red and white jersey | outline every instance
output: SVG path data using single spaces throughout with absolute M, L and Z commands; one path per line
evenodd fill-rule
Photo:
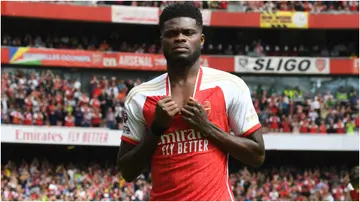
M 90 113 L 91 112 L 91 108 L 90 108 L 87 106 L 83 106 L 79 109 L 81 109 L 81 112 L 86 113 Z
M 312 123 L 309 127 L 309 132 L 312 133 L 318 133 L 318 127 L 315 123 L 314 126 Z
M 21 123 L 24 118 L 23 114 L 22 113 L 17 111 L 12 111 L 14 112 L 11 112 L 10 116 L 12 116 L 13 125 L 14 124 L 21 124 Z
M 56 98 L 56 102 L 59 104 L 62 104 L 63 102 L 63 97 L 60 95 L 56 95 L 55 100 Z
M 152 159 L 151 165 L 153 185 L 149 200 L 166 200 L 171 201 L 182 200 L 221 200 L 225 201 L 234 200 L 228 174 L 228 155 L 214 145 L 199 132 L 189 127 L 182 119 L 181 115 L 176 115 L 168 130 L 162 135 Z M 249 88 L 242 79 L 232 74 L 205 67 L 201 67 L 198 74 L 193 97 L 204 106 L 210 121 L 231 135 L 230 128 L 238 136 L 244 137 L 250 135 L 261 127 L 258 117 L 253 105 Z M 133 88 L 128 95 L 125 102 L 124 131 L 121 139 L 127 143 L 138 144 L 153 121 L 156 104 L 164 95 L 171 95 L 170 82 L 166 73 L 148 82 L 144 83 Z
M 320 124 L 319 129 L 319 133 L 327 133 L 327 128 L 325 124 Z
M 81 95 L 79 99 L 81 107 L 84 103 L 89 103 L 89 99 L 90 100 L 88 96 L 84 95 Z
M 83 114 L 84 121 L 90 121 L 92 117 L 91 116 L 91 112 L 92 112 L 91 108 L 90 108 L 87 106 L 82 106 L 81 109 L 81 111 Z
M 345 133 L 345 128 L 344 130 L 345 124 L 342 122 L 338 122 L 334 124 L 334 128 L 337 129 L 337 133 L 342 133 L 340 134 Z
M 43 118 L 44 118 L 42 113 L 38 112 L 34 114 L 34 118 L 36 126 L 37 125 L 43 125 Z
M 96 98 L 92 98 L 94 99 L 91 99 L 89 104 L 91 104 L 89 105 L 96 108 L 100 108 L 101 104 L 99 99 Z
M 279 117 L 275 115 L 276 116 L 273 116 L 269 117 L 267 121 L 271 124 L 275 124 L 273 123 L 277 124 L 280 123 L 280 118 Z
M 91 112 L 91 117 L 93 125 L 94 124 L 100 124 L 101 122 L 102 114 L 98 112 L 99 113 L 94 112 L 92 114 Z
M 32 103 L 32 99 L 28 98 L 27 97 L 24 101 L 26 105 L 26 106 L 31 108 L 33 104 Z
M 68 100 L 73 100 L 74 93 L 74 89 L 68 89 L 65 91 L 65 95 L 67 99 Z
M 74 126 L 74 122 L 75 122 L 74 116 L 69 116 L 71 117 L 67 116 L 65 118 L 65 126 L 71 127 Z
M 24 119 L 23 124 L 26 125 L 32 125 L 33 123 L 33 116 L 31 112 L 25 112 L 24 117 Z

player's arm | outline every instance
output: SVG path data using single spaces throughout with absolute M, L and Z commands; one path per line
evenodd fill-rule
M 148 132 L 149 133 L 144 136 L 143 140 L 136 145 L 122 140 L 118 154 L 117 161 L 118 168 L 121 173 L 123 178 L 128 182 L 133 181 L 136 177 L 140 175 L 146 167 L 150 165 L 151 158 L 157 147 L 158 142 L 160 137 L 161 136 L 157 134 L 153 134 L 150 129 Z
M 214 124 L 211 123 L 206 134 L 208 139 L 214 144 L 229 154 L 236 159 L 250 166 L 255 167 L 259 167 L 263 164 L 265 157 L 265 151 L 263 139 L 261 130 L 258 129 L 257 131 L 253 132 L 246 137 L 241 137 L 230 135 L 224 131 Z
M 222 135 L 215 133 L 214 137 L 210 137 L 210 139 L 216 139 L 215 141 L 220 143 L 224 148 L 228 148 L 226 151 L 236 159 L 244 163 L 254 167 L 258 167 L 262 165 L 265 159 L 265 149 L 263 137 L 263 133 L 261 129 L 261 125 L 257 114 L 252 102 L 251 95 L 250 91 L 246 84 L 241 79 L 237 77 L 234 87 L 235 91 L 231 91 L 233 95 L 230 103 L 228 107 L 228 117 L 230 126 L 234 133 L 234 135 L 230 135 L 222 133 Z
M 147 131 L 144 120 L 141 117 L 142 111 L 140 107 L 135 107 L 138 105 L 131 103 L 125 105 L 124 130 L 120 147 L 117 159 L 118 168 L 122 175 L 126 181 L 131 181 L 141 174 L 146 167 L 150 165 L 151 159 L 156 149 L 159 140 L 164 131 L 168 129 L 174 115 L 180 111 L 174 101 L 172 101 L 170 97 L 165 97 L 158 102 L 156 107 L 154 121 L 150 129 Z
M 232 96 L 231 101 L 228 107 L 228 116 L 230 125 L 235 135 L 230 135 L 209 121 L 205 111 L 202 106 L 202 105 L 191 99 L 181 112 L 185 121 L 186 121 L 203 134 L 215 145 L 238 160 L 253 167 L 257 167 L 261 166 L 265 158 L 265 149 L 261 129 L 260 131 L 261 125 L 253 105 L 250 94 L 250 90 L 242 80 L 238 80 L 239 84 L 235 85 L 233 89 L 237 88 L 237 91 L 232 90 Z

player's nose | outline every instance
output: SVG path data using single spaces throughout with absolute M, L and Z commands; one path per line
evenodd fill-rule
M 181 33 L 177 34 L 174 38 L 174 43 L 182 43 L 186 42 L 186 37 Z

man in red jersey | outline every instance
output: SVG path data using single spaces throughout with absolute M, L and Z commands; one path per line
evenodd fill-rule
M 190 2 L 184 3 L 175 3 L 165 8 L 162 13 L 159 21 L 161 36 L 162 49 L 167 62 L 167 72 L 147 82 L 137 86 L 130 91 L 125 101 L 124 128 L 122 139 L 118 155 L 118 167 L 125 181 L 131 181 L 141 174 L 146 167 L 151 166 L 152 186 L 150 200 L 187 201 L 191 200 L 230 201 L 234 199 L 229 181 L 228 168 L 228 161 L 229 155 L 242 162 L 254 167 L 259 167 L 263 163 L 265 156 L 263 138 L 260 130 L 261 126 L 252 102 L 249 89 L 242 79 L 232 74 L 200 65 L 201 47 L 204 43 L 204 36 L 202 32 L 202 15 L 199 9 Z
M 350 173 L 350 176 L 345 177 L 344 181 L 346 188 L 345 187 L 346 196 L 346 200 L 351 201 L 359 201 L 359 166 L 357 166 L 353 168 Z

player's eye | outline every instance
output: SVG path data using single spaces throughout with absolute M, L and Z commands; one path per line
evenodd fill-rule
M 170 38 L 175 36 L 179 33 L 176 31 L 167 31 L 164 33 L 164 37 Z
M 195 32 L 194 30 L 184 30 L 182 33 L 187 36 L 190 36 L 196 33 Z

